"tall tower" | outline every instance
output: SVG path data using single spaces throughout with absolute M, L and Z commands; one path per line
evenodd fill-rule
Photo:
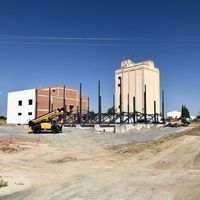
M 159 69 L 154 67 L 153 61 L 147 61 L 136 63 L 129 59 L 121 62 L 121 68 L 115 71 L 115 106 L 116 112 L 120 112 L 120 102 L 121 104 L 121 112 L 128 112 L 128 103 L 129 105 L 129 112 L 133 112 L 134 108 L 133 107 L 133 99 L 135 96 L 135 109 L 136 111 L 144 113 L 144 99 L 145 85 L 146 87 L 146 114 L 154 114 L 154 101 L 156 104 L 156 113 L 160 113 L 160 80 Z

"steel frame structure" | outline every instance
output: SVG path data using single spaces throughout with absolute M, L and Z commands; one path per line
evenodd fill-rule
M 120 112 L 118 113 L 114 112 L 110 114 L 106 113 L 102 113 L 102 98 L 100 92 L 100 81 L 98 81 L 98 113 L 94 113 L 93 111 L 89 111 L 89 97 L 88 100 L 88 110 L 82 110 L 82 85 L 80 82 L 80 104 L 79 109 L 77 106 L 77 110 L 72 113 L 68 112 L 63 114 L 63 124 L 67 126 L 73 126 L 77 124 L 79 124 L 82 126 L 91 126 L 97 124 L 103 125 L 122 124 L 135 124 L 142 123 L 146 124 L 150 123 L 155 124 L 161 123 L 165 124 L 164 113 L 164 91 L 162 91 L 162 113 L 160 113 L 160 114 L 156 112 L 156 101 L 154 101 L 154 113 L 152 114 L 147 114 L 146 110 L 146 86 L 145 84 L 144 97 L 144 113 L 136 111 L 135 101 L 135 97 L 133 97 L 133 110 L 134 111 L 130 112 L 129 107 L 129 101 L 127 107 L 128 108 L 128 112 L 124 112 L 123 113 L 122 108 L 121 87 L 121 79 L 122 78 L 118 77 L 120 82 L 117 87 L 120 87 L 120 106 L 119 104 Z M 113 97 L 113 108 L 115 108 L 114 101 L 114 94 Z M 63 102 L 63 107 L 66 108 L 65 102 Z M 128 100 L 129 98 L 129 93 L 128 95 Z

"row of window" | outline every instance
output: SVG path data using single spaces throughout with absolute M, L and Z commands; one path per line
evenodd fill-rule
M 28 112 L 29 117 L 31 114 L 32 116 L 32 112 Z M 18 116 L 22 116 L 22 113 L 18 113 Z
M 31 99 L 28 100 L 28 105 L 33 105 L 33 100 Z M 18 102 L 18 106 L 22 106 L 22 100 L 19 100 Z
M 71 105 L 70 106 L 70 110 L 73 110 L 73 107 L 75 106 Z M 29 117 L 31 114 L 32 116 L 32 112 L 28 112 Z M 22 113 L 18 113 L 18 116 L 22 116 Z M 29 105 L 31 105 L 30 103 Z
M 28 100 L 28 105 L 33 105 L 33 100 L 31 99 Z M 18 106 L 22 106 L 22 100 L 19 100 L 18 102 Z M 70 105 L 69 108 L 71 110 L 73 110 L 74 106 L 75 105 Z

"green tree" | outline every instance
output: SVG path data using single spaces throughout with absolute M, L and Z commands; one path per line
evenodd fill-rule
M 108 108 L 107 113 L 111 115 L 115 114 L 115 110 L 114 107 L 110 107 L 112 108 Z
M 190 114 L 188 109 L 187 109 L 185 105 L 182 105 L 181 113 L 181 117 L 184 118 L 190 118 Z
M 4 120 L 8 119 L 6 117 L 2 116 L 0 116 L 0 119 Z
M 96 116 L 94 112 L 95 111 L 90 111 L 89 114 L 89 119 L 91 120 L 95 120 Z

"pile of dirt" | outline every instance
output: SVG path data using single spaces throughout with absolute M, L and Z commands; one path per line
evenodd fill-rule
M 196 126 L 193 128 L 189 130 L 183 132 L 183 135 L 187 135 L 200 136 L 200 125 L 199 125 L 197 126 Z
M 148 149 L 151 152 L 155 154 L 167 148 L 171 145 L 171 141 L 174 139 L 185 135 L 200 136 L 200 124 L 199 126 L 192 128 L 192 129 L 181 132 L 176 133 L 165 136 L 162 136 L 164 137 L 152 141 L 144 142 L 134 142 L 116 145 L 107 147 L 108 150 L 112 150 L 116 152 L 117 153 L 125 154 L 127 153 L 136 154 Z
M 200 119 L 193 119 L 195 120 L 191 120 L 190 122 L 192 126 L 200 126 Z

